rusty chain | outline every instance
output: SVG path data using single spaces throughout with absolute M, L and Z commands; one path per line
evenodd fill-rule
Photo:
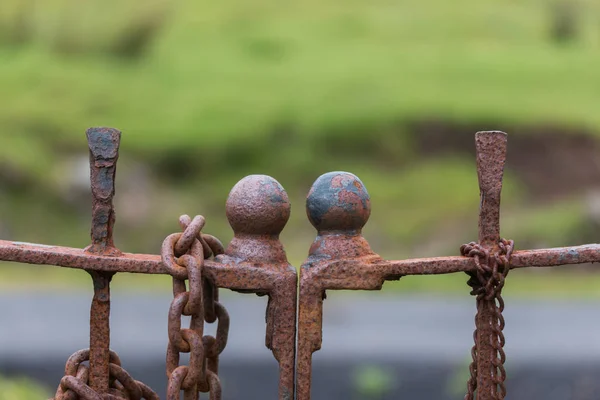
M 210 393 L 210 400 L 221 400 L 221 386 L 218 374 L 219 356 L 226 346 L 229 328 L 229 317 L 227 311 L 218 301 L 218 289 L 211 280 L 202 274 L 204 260 L 223 253 L 224 249 L 219 240 L 212 236 L 201 233 L 206 220 L 201 216 L 196 216 L 193 220 L 185 214 L 179 220 L 183 232 L 170 235 L 164 240 L 161 252 L 162 261 L 173 278 L 173 300 L 170 307 L 168 322 L 169 344 L 167 350 L 167 373 L 168 379 L 167 400 L 179 399 L 182 389 L 186 400 L 197 398 L 199 392 Z M 213 323 L 218 320 L 216 337 L 204 334 L 204 322 Z M 181 329 L 181 316 L 191 316 L 190 329 Z M 190 353 L 189 365 L 179 365 L 180 353 Z M 189 280 L 189 291 L 186 287 L 186 280 Z
M 464 400 L 474 400 L 477 387 L 477 380 L 479 373 L 485 373 L 478 370 L 477 359 L 479 346 L 477 321 L 483 309 L 486 307 L 492 317 L 487 323 L 492 327 L 492 334 L 489 339 L 494 352 L 490 361 L 492 366 L 489 372 L 491 383 L 491 398 L 500 400 L 506 397 L 506 388 L 504 383 L 506 379 L 506 373 L 504 367 L 506 356 L 503 349 L 505 342 L 503 332 L 505 321 L 502 313 L 504 309 L 504 303 L 501 293 L 505 283 L 505 279 L 510 269 L 510 260 L 514 247 L 514 241 L 502 239 L 498 244 L 499 251 L 492 254 L 480 244 L 473 242 L 461 246 L 461 255 L 474 258 L 476 271 L 467 273 L 470 277 L 468 284 L 472 289 L 470 294 L 476 296 L 477 307 L 476 326 L 473 336 L 475 343 L 471 350 L 472 362 L 469 367 L 470 377 L 467 383 L 467 393 Z
M 106 399 L 147 400 L 159 400 L 158 395 L 142 382 L 136 380 L 125 370 L 121 366 L 121 362 L 116 352 L 110 351 L 110 388 L 108 393 L 100 394 L 95 391 L 88 385 L 89 375 L 89 366 L 83 363 L 89 362 L 90 356 L 90 349 L 83 349 L 73 354 L 68 360 L 65 367 L 65 375 L 61 380 L 53 400 L 102 400 Z

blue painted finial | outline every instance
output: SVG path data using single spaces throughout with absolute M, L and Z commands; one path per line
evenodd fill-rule
M 364 185 L 358 177 L 350 173 L 337 171 L 321 175 L 314 183 L 307 197 L 306 208 L 308 217 L 312 225 L 320 232 L 328 231 L 359 232 L 369 219 L 371 209 L 370 204 L 370 197 Z

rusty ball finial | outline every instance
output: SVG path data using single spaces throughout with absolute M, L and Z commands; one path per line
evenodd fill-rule
M 284 228 L 290 216 L 291 207 L 287 193 L 278 181 L 267 175 L 250 175 L 239 181 L 231 190 L 226 203 L 226 215 L 235 235 L 241 234 L 260 235 L 278 235 Z
M 328 231 L 352 231 L 359 232 L 369 219 L 370 213 L 370 197 L 364 185 L 357 176 L 347 172 L 331 172 L 321 175 L 314 183 L 307 197 L 306 206 L 307 214 L 311 223 L 319 232 Z

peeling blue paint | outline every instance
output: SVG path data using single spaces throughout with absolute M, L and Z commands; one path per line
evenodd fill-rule
M 309 217 L 314 224 L 318 226 L 333 207 L 337 207 L 351 213 L 355 212 L 357 208 L 356 204 L 343 201 L 340 194 L 344 192 L 349 192 L 355 194 L 361 201 L 363 208 L 368 208 L 369 195 L 365 187 L 358 177 L 350 173 L 346 172 L 337 171 L 327 173 L 322 175 L 315 181 L 307 198 L 306 205 Z M 333 180 L 342 174 L 341 187 L 333 187 Z
M 86 132 L 90 149 L 96 159 L 110 160 L 117 157 L 121 133 L 120 131 L 110 128 L 90 128 Z

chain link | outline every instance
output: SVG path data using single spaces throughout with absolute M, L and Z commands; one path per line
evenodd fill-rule
M 68 360 L 65 367 L 65 375 L 61 380 L 60 384 L 54 396 L 51 400 L 107 400 L 111 399 L 122 400 L 159 400 L 159 396 L 146 385 L 139 381 L 134 380 L 128 372 L 121 367 L 121 362 L 116 352 L 110 351 L 110 385 L 109 392 L 104 394 L 100 394 L 95 391 L 88 385 L 89 381 L 89 366 L 83 363 L 89 362 L 90 354 L 89 349 L 83 349 L 73 354 Z
M 200 233 L 206 221 L 203 216 L 196 216 L 193 220 L 186 214 L 178 219 L 183 232 L 169 235 L 163 243 L 161 254 L 163 262 L 173 278 L 173 300 L 170 307 L 168 319 L 167 375 L 169 379 L 167 394 L 167 400 L 178 400 L 182 390 L 186 400 L 197 399 L 199 392 L 210 393 L 210 400 L 221 400 L 221 385 L 218 376 L 218 358 L 228 342 L 229 318 L 227 311 L 218 301 L 218 289 L 213 282 L 202 274 L 204 260 L 223 253 L 224 248 L 220 241 L 213 236 Z M 204 335 L 204 322 L 213 323 L 218 321 L 216 337 Z M 190 353 L 189 365 L 179 365 L 181 353 Z M 190 326 L 186 329 L 181 327 L 182 316 L 191 316 Z M 189 280 L 189 290 L 185 284 Z
M 510 269 L 510 260 L 514 247 L 514 241 L 501 239 L 498 245 L 499 250 L 492 255 L 489 251 L 479 244 L 474 242 L 461 246 L 461 255 L 474 258 L 476 270 L 468 274 L 470 278 L 467 283 L 472 288 L 471 295 L 476 295 L 477 313 L 475 317 L 476 327 L 473 335 L 474 345 L 471 350 L 472 362 L 469 367 L 470 377 L 467 383 L 467 393 L 464 400 L 474 400 L 477 389 L 477 379 L 480 372 L 477 364 L 479 344 L 477 323 L 483 310 L 487 309 L 492 318 L 489 322 L 492 332 L 489 340 L 494 351 L 491 357 L 491 369 L 489 373 L 492 384 L 491 395 L 493 399 L 502 400 L 507 395 L 505 386 L 506 374 L 504 367 L 506 356 L 504 351 L 505 339 L 503 332 L 505 321 L 502 313 L 504 309 L 504 301 L 501 294 L 505 281 Z

